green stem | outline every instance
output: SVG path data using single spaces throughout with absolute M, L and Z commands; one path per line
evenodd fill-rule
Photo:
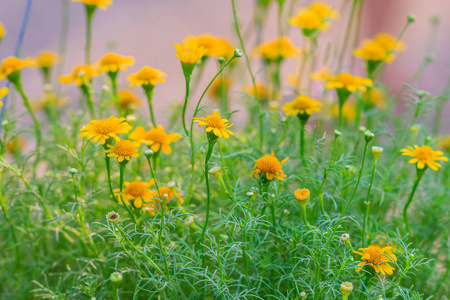
M 306 161 L 304 151 L 305 143 L 304 139 L 305 131 L 305 126 L 306 122 L 302 121 L 300 117 L 299 119 L 300 125 L 300 157 L 302 161 L 302 163 L 306 168 Z
M 215 143 L 216 141 L 209 140 L 207 154 L 206 152 L 205 161 L 205 165 L 204 172 L 206 187 L 207 199 L 206 216 L 204 226 L 202 232 L 200 243 L 201 244 L 203 244 L 205 234 L 208 226 L 210 211 L 210 207 L 211 197 L 210 192 L 209 171 L 209 161 L 211 157 Z
M 366 233 L 367 219 L 369 214 L 370 206 L 370 195 L 373 184 L 373 181 L 375 176 L 376 170 L 377 160 L 374 160 L 374 163 L 371 176 L 370 183 L 368 189 L 366 201 L 366 206 L 367 206 L 365 211 L 364 214 L 363 224 L 362 237 L 361 242 L 362 240 L 362 248 L 366 247 L 365 246 Z
M 406 230 L 406 231 L 410 236 L 410 228 L 408 218 L 408 209 L 413 199 L 415 193 L 420 181 L 425 173 L 426 169 L 422 169 L 417 169 L 416 178 L 408 199 L 404 207 L 403 212 L 403 217 Z
M 149 108 L 152 124 L 155 129 L 157 126 L 157 125 L 154 114 L 153 106 L 152 101 L 154 85 L 150 85 L 149 87 L 144 88 L 144 91 L 148 101 Z
M 345 34 L 342 46 L 339 57 L 338 66 L 337 71 L 340 72 L 342 66 L 343 60 L 345 56 L 347 47 L 349 40 L 354 17 L 356 11 L 356 7 L 359 0 L 353 0 L 353 2 L 351 10 L 347 24 L 345 32 Z
M 186 85 L 185 90 L 185 99 L 183 107 L 182 118 L 183 127 L 185 132 L 187 136 L 189 135 L 189 131 L 187 129 L 185 119 L 186 110 L 189 96 L 190 80 L 190 76 L 185 76 L 185 81 Z
M 92 97 L 91 89 L 88 85 L 83 83 L 81 86 L 84 96 L 85 95 L 89 110 L 92 120 L 96 118 L 95 112 L 95 108 L 94 103 Z
M 87 5 L 86 3 L 85 7 L 86 13 L 86 34 L 85 55 L 85 61 L 86 65 L 90 65 L 91 42 L 92 38 L 92 20 L 96 7 L 95 5 Z

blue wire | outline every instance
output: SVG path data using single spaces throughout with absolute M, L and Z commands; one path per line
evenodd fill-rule
M 19 53 L 21 46 L 22 45 L 25 32 L 28 21 L 31 8 L 32 4 L 32 0 L 28 0 L 27 5 L 25 11 L 24 18 L 23 18 L 20 32 L 18 40 L 16 44 L 15 51 L 15 56 L 17 57 Z M 2 123 L 5 111 L 8 98 L 8 94 L 3 100 L 4 105 L 1 109 L 0 116 L 0 131 L 2 128 Z M 10 88 L 11 82 L 10 84 L 9 80 L 6 86 L 8 88 Z

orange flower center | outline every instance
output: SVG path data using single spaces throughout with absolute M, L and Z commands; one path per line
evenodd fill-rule
M 133 155 L 136 151 L 136 148 L 133 142 L 132 141 L 124 140 L 120 140 L 114 147 L 114 153 L 115 153 L 120 156 L 129 156 Z
M 256 166 L 261 172 L 274 174 L 280 172 L 282 169 L 281 163 L 278 160 L 278 159 L 270 155 L 266 155 L 256 161 Z
M 226 129 L 225 125 L 222 119 L 221 118 L 220 114 L 214 113 L 205 118 L 204 121 L 206 123 L 211 127 L 221 129 Z
M 106 135 L 108 135 L 115 132 L 116 131 L 115 124 L 112 123 L 107 120 L 105 120 L 97 124 L 96 125 L 95 131 L 99 134 Z
M 367 249 L 366 252 L 371 256 L 367 259 L 366 260 L 367 262 L 372 264 L 375 265 L 376 265 L 383 261 L 382 260 L 381 249 L 376 248 L 374 249 Z
M 128 194 L 136 198 L 137 197 L 142 197 L 146 191 L 148 184 L 143 182 L 137 181 L 133 181 L 128 184 L 124 191 L 124 193 Z
M 146 139 L 154 141 L 156 143 L 165 143 L 167 135 L 166 134 L 163 130 L 160 130 L 156 128 L 152 129 L 146 133 Z
M 421 147 L 415 151 L 415 155 L 418 160 L 425 162 L 431 160 L 434 155 L 433 154 L 433 150 L 430 148 L 425 147 Z

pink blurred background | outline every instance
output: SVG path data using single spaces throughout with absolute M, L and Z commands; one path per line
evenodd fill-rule
M 229 38 L 238 46 L 238 41 L 233 27 L 231 1 L 223 0 L 114 0 L 114 4 L 104 11 L 98 10 L 95 15 L 93 26 L 92 60 L 96 61 L 110 49 L 121 54 L 135 56 L 136 64 L 128 70 L 134 72 L 143 65 L 149 65 L 168 73 L 167 81 L 155 88 L 154 101 L 158 115 L 166 113 L 167 104 L 176 101 L 182 101 L 184 94 L 184 81 L 179 62 L 175 56 L 174 44 L 182 41 L 187 34 L 199 34 L 207 32 Z M 450 31 L 450 1 L 446 0 L 366 0 L 364 5 L 360 38 L 369 38 L 381 31 L 388 32 L 396 36 L 400 33 L 409 14 L 415 14 L 418 18 L 405 35 L 406 51 L 399 53 L 396 60 L 388 66 L 383 80 L 393 87 L 393 93 L 415 72 L 426 54 L 427 42 L 431 27 L 431 17 L 435 15 L 440 16 L 440 23 L 434 53 L 435 58 L 426 71 L 419 85 L 420 89 L 429 90 L 434 96 L 442 93 L 449 78 L 450 42 L 448 35 Z M 28 26 L 22 48 L 22 56 L 33 56 L 43 49 L 58 52 L 62 19 L 61 0 L 34 0 Z M 69 1 L 70 12 L 68 49 L 63 73 L 69 73 L 73 66 L 84 61 L 85 26 L 85 17 L 83 4 Z M 13 54 L 27 0 L 1 0 L 0 21 L 4 24 L 8 31 L 0 48 L 0 59 Z M 26 70 L 23 75 L 25 88 L 33 100 L 42 94 L 42 81 L 37 70 Z M 239 0 L 237 4 L 242 30 L 245 31 L 252 19 L 254 0 Z M 341 12 L 341 19 L 332 22 L 330 31 L 321 38 L 321 43 L 340 39 L 347 20 L 346 12 Z M 263 39 L 271 39 L 277 36 L 276 0 L 272 2 Z M 217 70 L 217 64 L 209 61 L 200 90 Z M 75 86 L 64 86 L 61 91 L 76 103 L 79 92 Z M 303 39 L 297 29 L 287 27 L 288 34 L 297 46 L 302 46 Z M 284 77 L 297 69 L 295 60 L 284 64 Z M 352 1 L 348 0 L 342 1 L 326 0 L 338 9 L 347 1 L 347 10 Z M 235 92 L 232 102 L 232 107 L 239 107 L 240 98 Z M 255 47 L 253 38 L 245 41 L 248 51 Z M 242 85 L 249 83 L 248 78 L 245 78 L 233 88 L 238 91 Z M 125 88 L 127 74 L 121 73 L 120 84 Z M 294 1 L 295 8 L 307 5 L 308 1 Z M 448 122 L 444 116 L 444 132 L 450 130 Z M 240 72 L 247 74 L 246 68 L 242 68 Z M 198 92 L 192 99 L 198 99 Z M 362 69 L 357 73 L 364 74 Z M 245 64 L 242 57 L 241 64 Z M 246 117 L 241 115 L 237 119 Z M 445 110 L 448 114 L 448 105 Z

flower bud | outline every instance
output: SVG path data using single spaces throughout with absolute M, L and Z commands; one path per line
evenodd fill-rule
M 220 234 L 220 240 L 224 242 L 226 242 L 228 239 L 229 238 L 228 235 L 222 234 Z
M 118 271 L 111 273 L 110 278 L 111 282 L 115 284 L 118 284 L 122 282 L 123 278 L 123 276 L 121 272 L 116 272 Z
M 383 148 L 378 146 L 373 146 L 372 148 L 372 152 L 374 156 L 374 160 L 377 161 L 382 153 L 383 153 Z
M 192 229 L 196 229 L 197 227 L 194 220 L 195 216 L 190 216 L 186 218 L 184 222 L 186 226 L 188 226 L 192 228 Z
M 364 130 L 364 137 L 367 143 L 371 141 L 374 137 L 375 136 L 370 130 L 366 130 L 365 132 Z
M 359 126 L 359 129 L 360 133 L 363 133 L 368 129 L 364 126 Z
M 416 16 L 412 14 L 410 16 L 409 14 L 407 21 L 409 22 L 407 23 L 411 23 L 415 22 L 416 18 Z
M 219 180 L 222 178 L 222 174 L 221 172 L 222 170 L 220 166 L 216 166 L 214 167 L 213 167 L 209 169 L 209 173 L 215 177 Z
M 303 292 L 300 293 L 300 295 L 302 298 L 302 300 L 304 300 L 307 294 L 303 291 Z
M 335 129 L 334 132 L 334 134 L 336 138 L 342 135 L 343 134 L 339 131 Z
M 296 199 L 297 199 L 302 207 L 306 207 L 307 204 L 309 200 L 310 196 L 310 192 L 308 189 L 302 188 L 304 189 L 297 189 L 294 194 Z
M 411 132 L 415 133 L 420 131 L 420 126 L 419 124 L 415 124 L 413 125 L 409 128 L 410 132 Z
M 340 286 L 340 290 L 343 296 L 343 299 L 347 299 L 348 295 L 353 291 L 353 286 L 351 282 L 343 282 Z
M 148 158 L 152 156 L 153 156 L 154 152 L 154 151 L 150 149 L 146 149 L 144 152 L 144 155 Z
M 167 185 L 167 187 L 171 188 L 171 189 L 175 187 L 176 185 L 177 184 L 173 181 L 170 181 Z
M 113 211 L 109 212 L 106 216 L 107 221 L 108 221 L 112 223 L 117 223 L 119 221 L 120 215 L 117 213 Z
M 69 172 L 69 174 L 73 175 L 77 173 L 78 171 L 78 170 L 74 168 L 70 168 L 68 172 Z
M 235 48 L 234 52 L 234 56 L 237 57 L 242 57 L 243 54 L 241 50 L 237 48 Z
M 346 234 L 342 234 L 340 239 L 341 239 L 342 242 L 347 244 L 350 248 L 352 248 L 351 241 L 350 243 L 350 238 L 349 234 L 345 233 Z
M 132 115 L 127 115 L 126 118 L 126 122 L 128 122 L 130 126 L 133 126 L 136 120 L 137 120 L 136 116 Z
M 254 193 L 250 191 L 249 193 L 248 191 L 246 195 L 249 197 L 253 197 L 254 195 Z

